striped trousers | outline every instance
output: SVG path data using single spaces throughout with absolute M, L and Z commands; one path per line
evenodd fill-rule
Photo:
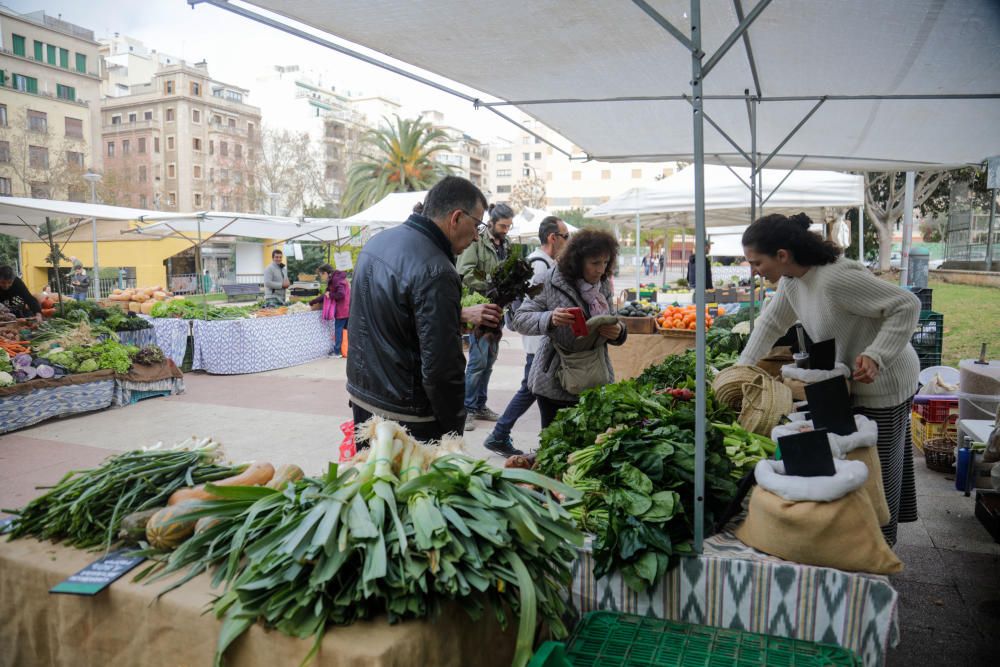
M 897 525 L 901 522 L 913 522 L 917 520 L 917 507 L 910 423 L 912 397 L 902 404 L 887 408 L 858 408 L 859 413 L 876 422 L 878 429 L 878 450 L 885 493 L 891 518 L 889 523 L 881 528 L 886 540 L 891 545 L 895 544 L 897 537 Z

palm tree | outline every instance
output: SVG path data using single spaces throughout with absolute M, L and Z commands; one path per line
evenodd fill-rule
M 450 148 L 443 142 L 449 138 L 445 132 L 422 121 L 422 116 L 415 119 L 404 119 L 396 115 L 394 124 L 386 117 L 384 127 L 367 131 L 362 138 L 362 160 L 350 166 L 344 193 L 341 202 L 341 215 L 345 217 L 355 214 L 394 192 L 410 192 L 428 189 L 444 176 L 451 174 L 451 168 L 432 159 L 435 153 Z

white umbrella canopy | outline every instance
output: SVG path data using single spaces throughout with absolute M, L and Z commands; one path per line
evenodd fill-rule
M 180 213 L 174 214 L 158 212 L 143 219 L 152 223 L 131 229 L 126 233 L 157 237 L 180 236 L 196 241 L 200 236 L 203 241 L 217 235 L 251 238 L 289 240 L 331 240 L 320 238 L 318 234 L 332 234 L 335 240 L 336 219 L 305 219 L 233 212 L 202 212 L 187 214 Z
M 427 194 L 427 190 L 423 191 L 391 193 L 368 208 L 352 216 L 337 221 L 339 228 L 331 228 L 324 231 L 316 232 L 313 236 L 318 239 L 331 241 L 350 237 L 350 227 L 360 227 L 374 231 L 403 224 L 412 213 L 415 205 L 423 202 Z
M 44 239 L 44 229 L 38 230 L 45 225 L 46 218 L 65 218 L 109 220 L 142 220 L 144 216 L 163 215 L 157 211 L 99 204 L 4 196 L 0 198 L 0 233 L 31 241 Z
M 538 236 L 540 223 L 547 217 L 554 214 L 546 210 L 526 207 L 514 217 L 511 230 L 508 235 L 512 241 L 529 244 L 537 244 L 541 242 Z M 573 233 L 579 230 L 575 226 L 565 223 L 569 233 Z
M 763 213 L 796 213 L 804 211 L 816 222 L 823 222 L 821 216 L 823 207 L 837 208 L 858 206 L 864 203 L 864 182 L 862 176 L 825 171 L 792 171 L 767 169 L 762 171 Z M 690 165 L 672 176 L 650 186 L 631 189 L 588 211 L 586 216 L 616 222 L 633 222 L 638 214 L 643 227 L 692 226 L 695 207 L 694 166 Z M 713 228 L 746 225 L 751 222 L 750 169 L 715 165 L 704 165 L 706 226 Z

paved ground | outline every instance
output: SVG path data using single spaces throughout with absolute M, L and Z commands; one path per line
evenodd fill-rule
M 195 372 L 186 376 L 187 393 L 179 396 L 144 401 L 135 406 L 53 421 L 0 437 L 0 507 L 17 507 L 36 495 L 35 486 L 55 483 L 67 470 L 94 465 L 111 453 L 162 441 L 168 445 L 192 435 L 211 436 L 222 442 L 230 458 L 238 461 L 254 459 L 296 463 L 311 473 L 320 473 L 328 460 L 336 458 L 340 437 L 339 425 L 350 418 L 345 391 L 345 360 L 324 359 L 306 365 L 255 375 L 214 377 Z M 991 643 L 1000 633 L 1000 550 L 973 516 L 973 499 L 954 491 L 952 479 L 927 470 L 921 458 L 917 461 L 920 522 L 901 525 L 898 551 L 907 568 L 893 582 L 900 592 L 901 646 L 890 653 L 889 666 L 958 665 L 998 665 Z M 524 357 L 518 335 L 505 336 L 490 387 L 490 407 L 501 413 L 521 381 Z M 537 408 L 532 408 L 514 429 L 514 443 L 523 449 L 536 448 L 539 423 Z M 492 425 L 482 421 L 467 436 L 467 449 L 484 458 L 490 453 L 480 446 Z

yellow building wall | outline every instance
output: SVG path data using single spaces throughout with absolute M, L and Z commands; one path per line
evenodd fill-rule
M 99 264 L 102 268 L 115 267 L 134 267 L 136 272 L 136 282 L 138 286 L 166 286 L 167 278 L 164 260 L 192 246 L 187 240 L 166 238 L 158 240 L 112 241 L 98 241 Z M 50 246 L 39 242 L 24 242 L 21 246 L 23 278 L 30 291 L 38 292 L 48 283 L 47 272 L 51 266 L 46 260 Z M 88 268 L 92 263 L 92 243 L 88 241 L 67 243 L 61 250 L 66 257 L 78 257 Z

